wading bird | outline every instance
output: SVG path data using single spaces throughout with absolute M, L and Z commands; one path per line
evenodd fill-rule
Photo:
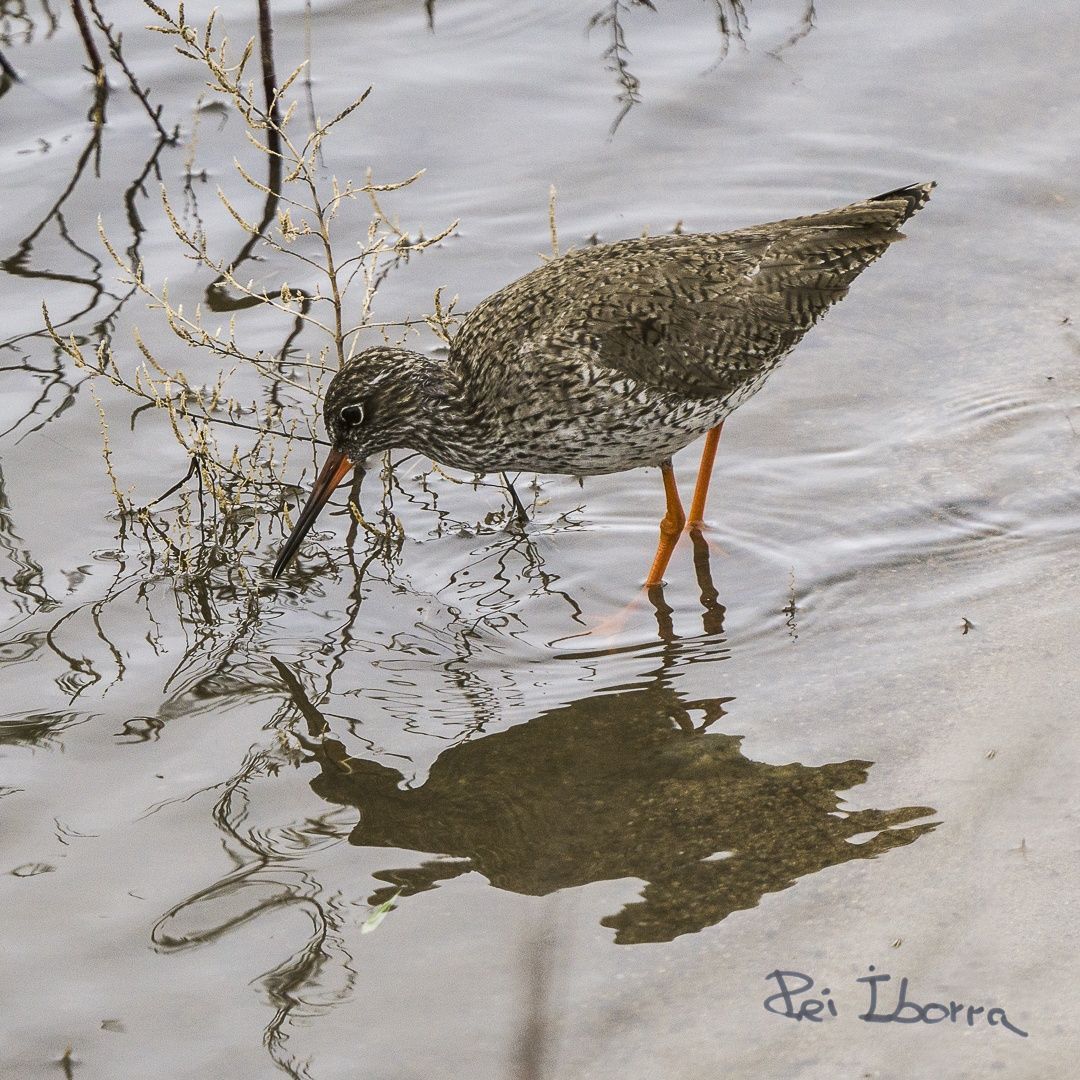
M 727 414 L 760 388 L 767 375 L 870 263 L 901 235 L 898 228 L 928 200 L 933 182 L 907 186 L 837 209 L 720 234 L 664 235 L 577 249 L 538 268 L 485 299 L 467 316 L 444 359 L 392 347 L 369 348 L 352 359 L 333 377 L 324 400 L 324 419 L 332 447 L 306 504 L 272 571 L 275 578 L 285 569 L 335 487 L 370 456 L 396 447 L 417 451 L 446 466 L 476 473 L 519 471 L 585 476 L 660 465 L 666 498 L 659 545 L 644 584 L 659 585 L 683 527 L 700 528 L 720 432 Z M 675 483 L 671 456 L 704 434 L 706 438 L 688 520 Z

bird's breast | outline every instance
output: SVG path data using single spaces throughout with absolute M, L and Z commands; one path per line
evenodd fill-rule
M 487 383 L 486 394 L 475 402 L 468 424 L 446 423 L 438 427 L 430 454 L 446 466 L 479 472 L 520 471 L 576 475 L 594 475 L 659 464 L 719 423 L 734 405 L 716 398 L 703 399 L 660 391 L 584 357 L 541 365 L 507 365 L 504 377 Z

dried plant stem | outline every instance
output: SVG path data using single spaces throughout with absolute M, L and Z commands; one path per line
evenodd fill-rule
M 279 83 L 275 72 L 269 1 L 259 0 L 259 34 L 235 54 L 216 32 L 213 14 L 200 29 L 187 22 L 182 4 L 173 13 L 153 0 L 143 0 L 159 21 L 148 29 L 172 39 L 178 52 L 204 68 L 209 89 L 242 118 L 248 142 L 266 159 L 266 172 L 258 177 L 237 160 L 237 176 L 262 202 L 261 219 L 253 221 L 243 202 L 219 188 L 218 200 L 245 241 L 233 259 L 214 255 L 189 183 L 180 213 L 162 188 L 164 217 L 187 255 L 215 276 L 205 304 L 185 305 L 173 299 L 167 285 L 151 286 L 135 253 L 122 253 L 99 227 L 102 242 L 126 282 L 160 312 L 175 338 L 219 366 L 208 385 L 197 385 L 184 369 L 161 360 L 137 329 L 135 365 L 122 361 L 105 335 L 92 351 L 75 336 L 62 337 L 44 311 L 46 326 L 58 349 L 92 380 L 103 379 L 137 401 L 130 424 L 144 415 L 159 417 L 184 455 L 187 471 L 161 495 L 141 503 L 124 493 L 116 474 L 104 403 L 97 395 L 107 473 L 123 519 L 136 523 L 151 551 L 151 564 L 199 577 L 224 567 L 253 583 L 241 564 L 267 515 L 287 521 L 284 470 L 293 446 L 315 444 L 316 406 L 327 373 L 348 362 L 365 330 L 404 337 L 424 324 L 449 341 L 456 302 L 434 297 L 434 314 L 395 323 L 370 319 L 374 295 L 389 270 L 448 236 L 457 222 L 429 237 L 411 235 L 381 205 L 383 194 L 402 191 L 419 179 L 419 173 L 398 181 L 377 184 L 369 170 L 362 184 L 325 177 L 321 156 L 324 139 L 366 101 L 367 90 L 326 122 L 317 119 L 301 139 L 289 129 L 298 105 L 285 97 L 307 65 L 302 63 Z M 283 315 L 289 328 L 282 347 L 263 353 L 242 343 L 238 315 L 255 304 Z M 105 20 L 96 0 L 88 0 L 98 29 L 161 133 L 160 116 L 123 59 L 121 38 Z M 385 498 L 378 528 L 363 522 L 380 557 L 392 557 L 401 544 L 402 529 Z M 338 214 L 359 201 L 370 210 L 357 247 L 342 255 Z M 277 276 L 272 286 L 245 278 L 240 271 L 259 244 L 269 252 L 259 271 Z M 232 389 L 234 377 L 243 372 L 256 376 L 257 401 L 248 382 L 243 397 Z M 320 340 L 313 355 L 292 356 L 305 331 Z M 262 78 L 251 80 L 244 72 L 258 50 Z M 282 265 L 304 274 L 301 287 L 284 279 Z M 230 432 L 245 444 L 220 445 L 217 436 Z
M 549 203 L 548 207 L 549 227 L 552 251 L 552 258 L 558 258 L 560 253 L 556 221 L 556 207 L 557 193 L 555 185 L 551 185 L 549 191 Z

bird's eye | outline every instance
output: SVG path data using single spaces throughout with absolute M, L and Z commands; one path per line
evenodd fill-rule
M 342 422 L 348 426 L 355 426 L 361 424 L 364 418 L 364 410 L 362 405 L 358 404 L 351 404 L 342 408 L 339 415 Z

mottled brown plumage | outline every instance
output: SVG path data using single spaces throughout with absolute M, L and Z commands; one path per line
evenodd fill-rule
M 829 211 L 720 234 L 666 235 L 579 249 L 536 269 L 490 296 L 474 309 L 454 342 L 454 356 L 468 375 L 481 385 L 494 357 L 508 358 L 525 339 L 554 358 L 583 349 L 611 370 L 661 390 L 703 397 L 725 397 L 788 351 L 831 305 L 843 297 L 854 278 L 902 235 L 896 230 L 928 200 L 931 185 L 923 184 Z
M 761 385 L 767 375 L 829 307 L 843 297 L 853 280 L 899 236 L 899 226 L 927 202 L 933 183 L 905 187 L 846 207 L 721 234 L 671 235 L 628 240 L 576 250 L 525 275 L 481 302 L 465 320 L 446 359 L 398 349 L 376 348 L 361 353 L 336 375 L 327 392 L 324 414 L 334 451 L 273 572 L 279 574 L 350 462 L 358 466 L 370 455 L 396 446 L 417 450 L 448 466 L 479 472 L 515 470 L 588 475 L 658 464 L 665 468 L 668 511 L 649 583 L 657 583 L 685 520 L 670 470 L 671 455 L 708 431 L 713 433 L 705 452 L 709 467 L 722 420 Z M 690 522 L 699 525 L 709 476 L 702 468 Z

